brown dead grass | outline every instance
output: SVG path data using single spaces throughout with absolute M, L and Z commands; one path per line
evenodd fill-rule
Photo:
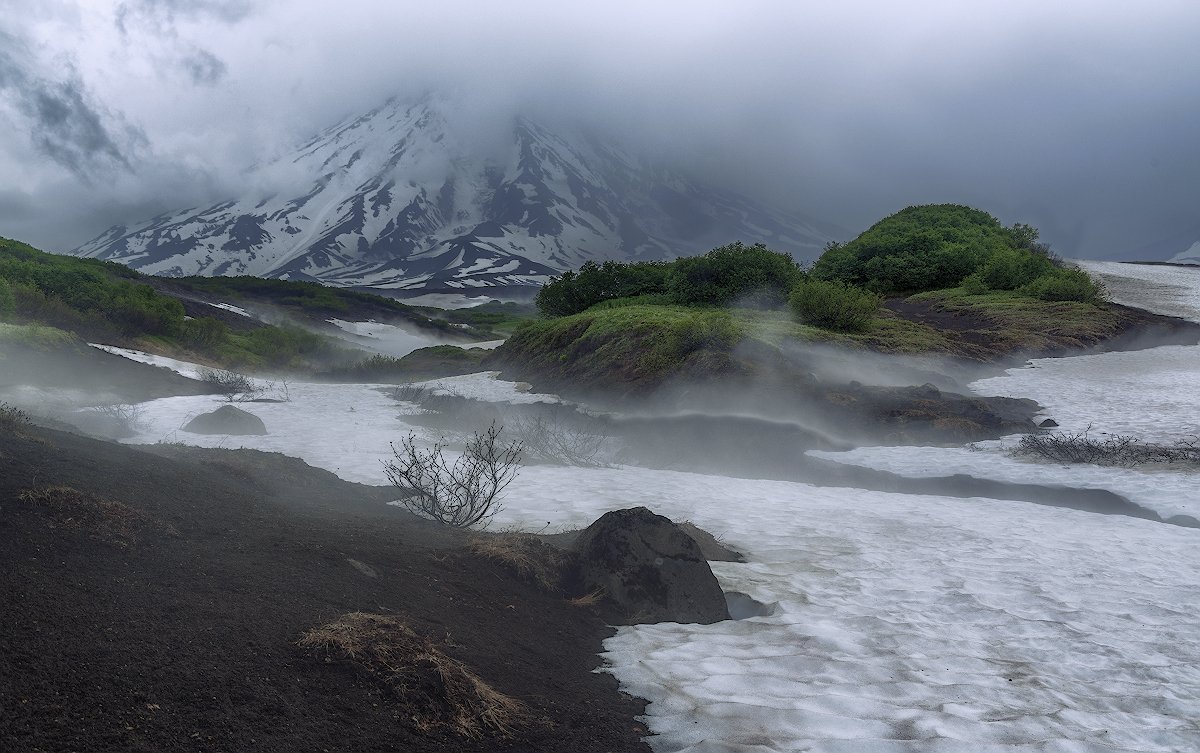
M 424 732 L 443 726 L 465 737 L 474 739 L 489 735 L 508 738 L 530 716 L 524 704 L 493 689 L 462 663 L 444 654 L 429 640 L 417 634 L 398 617 L 358 612 L 354 612 L 305 633 L 297 644 L 327 661 L 349 661 L 364 669 L 397 694 L 399 701 L 410 708 L 413 723 Z
M 596 606 L 602 602 L 605 596 L 605 592 L 603 588 L 598 588 L 592 591 L 568 600 L 568 603 L 575 607 L 588 608 Z
M 122 548 L 128 548 L 136 543 L 139 536 L 149 529 L 156 529 L 168 535 L 178 535 L 173 527 L 155 520 L 144 513 L 123 503 L 97 497 L 68 486 L 43 486 L 21 492 L 19 499 L 48 521 L 49 525 L 54 528 L 82 533 L 93 539 Z
M 549 593 L 561 593 L 565 570 L 570 565 L 570 556 L 565 552 L 543 541 L 533 534 L 513 533 L 492 534 L 474 537 L 467 543 L 467 549 L 470 553 L 487 559 L 500 565 L 522 579 Z

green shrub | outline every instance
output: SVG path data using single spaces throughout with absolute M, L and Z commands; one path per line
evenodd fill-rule
M 226 340 L 230 333 L 230 329 L 224 322 L 210 317 L 200 317 L 187 320 L 182 323 L 180 337 L 182 343 L 188 347 L 203 350 L 210 350 Z
M 44 351 L 66 346 L 78 345 L 80 341 L 73 333 L 53 327 L 35 324 L 16 324 L 0 323 L 0 343 L 8 342 L 35 348 Z
M 665 262 L 651 262 L 621 263 L 608 260 L 601 265 L 588 261 L 577 271 L 567 271 L 553 279 L 540 290 L 535 300 L 539 312 L 546 316 L 567 316 L 581 312 L 602 301 L 652 294 L 666 293 L 666 278 L 670 265 Z
M 710 305 L 723 306 L 739 304 L 772 309 L 786 302 L 788 292 L 803 274 L 794 259 L 788 254 L 772 251 L 762 244 L 746 246 L 740 241 L 711 250 L 702 256 L 679 258 L 672 264 L 666 280 L 667 291 L 677 303 L 685 305 Z
M 945 204 L 909 207 L 878 222 L 855 239 L 845 244 L 830 244 L 811 270 L 812 277 L 866 287 L 880 293 L 913 292 L 954 287 L 980 268 L 996 253 L 1016 249 L 1028 251 L 1036 238 L 1036 230 L 1023 225 L 1006 228 L 991 214 L 966 206 Z
M 12 316 L 15 309 L 15 300 L 10 285 L 6 279 L 0 277 L 0 318 L 7 318 Z
M 987 288 L 994 290 L 1014 290 L 1030 283 L 1042 276 L 1054 273 L 1055 267 L 1047 257 L 1032 253 L 1025 249 L 1002 249 L 992 254 L 976 273 Z
M 663 293 L 648 294 L 605 300 L 594 305 L 588 309 L 600 311 L 632 306 L 655 305 L 672 305 L 675 301 L 669 294 Z
M 803 274 L 794 260 L 787 254 L 772 251 L 761 244 L 750 246 L 737 242 L 713 250 L 701 256 L 680 258 L 672 262 L 645 262 L 623 263 L 608 260 L 601 265 L 588 261 L 577 271 L 568 271 L 551 280 L 538 293 L 535 302 L 540 314 L 551 317 L 569 316 L 609 301 L 622 301 L 614 305 L 629 305 L 677 303 L 683 305 L 724 305 L 741 304 L 763 307 L 774 307 L 783 304 L 791 287 Z
M 327 355 L 332 351 L 331 343 L 324 337 L 301 328 L 289 325 L 263 327 L 230 337 L 233 343 L 254 356 L 248 362 L 257 365 L 289 366 L 311 357 Z
M 670 329 L 675 341 L 677 355 L 681 357 L 696 350 L 705 349 L 728 352 L 743 338 L 744 333 L 741 327 L 727 311 L 704 311 L 682 319 L 672 324 Z
M 811 279 L 799 282 L 793 289 L 788 301 L 796 316 L 804 323 L 826 329 L 852 332 L 865 330 L 873 319 L 881 303 L 881 297 L 874 293 L 839 281 Z
M 1058 268 L 1053 273 L 1038 278 L 1018 289 L 1018 293 L 1049 301 L 1075 301 L 1095 304 L 1105 300 L 1105 291 L 1103 285 L 1078 268 Z
M 25 319 L 35 319 L 90 335 L 107 336 L 114 333 L 128 336 L 145 335 L 176 336 L 184 319 L 183 307 L 177 300 L 157 293 L 150 286 L 130 281 L 141 278 L 139 274 L 117 264 L 44 253 L 22 243 L 0 238 L 0 278 L 6 281 L 14 302 L 13 313 Z

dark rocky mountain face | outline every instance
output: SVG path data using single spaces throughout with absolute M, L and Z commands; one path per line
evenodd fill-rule
M 170 276 L 243 274 L 353 286 L 420 291 L 468 290 L 497 285 L 538 285 L 549 276 L 589 261 L 662 259 L 698 253 L 731 241 L 762 242 L 803 259 L 813 258 L 839 230 L 757 204 L 746 197 L 701 184 L 663 166 L 651 165 L 612 144 L 585 133 L 553 132 L 525 118 L 505 125 L 504 147 L 486 156 L 463 138 L 429 97 L 413 105 L 392 101 L 373 111 L 330 128 L 285 157 L 249 171 L 247 185 L 267 185 L 267 176 L 290 174 L 275 190 L 163 215 L 132 225 L 114 227 L 74 251 L 80 255 L 114 260 L 148 273 Z

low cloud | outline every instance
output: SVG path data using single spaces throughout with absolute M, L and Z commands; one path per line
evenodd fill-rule
M 59 80 L 49 80 L 28 69 L 17 56 L 21 53 L 20 45 L 11 35 L 1 35 L 0 40 L 0 94 L 23 118 L 31 145 L 39 153 L 87 182 L 113 168 L 132 169 L 131 157 L 146 140 L 137 129 L 125 125 L 102 107 L 93 102 L 79 76 L 70 68 Z
M 392 95 L 411 97 L 432 89 L 461 104 L 464 138 L 486 149 L 495 124 L 520 111 L 550 122 L 582 121 L 641 152 L 687 166 L 703 178 L 856 231 L 910 203 L 968 202 L 1011 222 L 1036 224 L 1060 254 L 1117 258 L 1195 227 L 1194 195 L 1200 175 L 1200 143 L 1192 134 L 1200 116 L 1199 5 L 1168 0 L 1134 8 L 1083 2 L 917 0 L 903 5 L 867 2 L 643 3 L 621 0 L 594 6 L 537 0 L 513 4 L 448 0 L 435 5 L 351 0 L 334 7 L 311 0 L 94 0 L 50 0 L 33 13 L 5 13 L 12 37 L 33 42 L 18 62 L 0 52 L 0 82 L 27 150 L 0 143 L 0 168 L 26 176 L 35 204 L 54 205 L 55 168 L 76 176 L 137 171 L 138 181 L 115 180 L 104 206 L 55 207 L 29 241 L 68 248 L 104 230 L 95 221 L 159 202 L 186 207 L 239 189 L 246 169 L 348 115 L 367 111 Z
M 189 54 L 181 57 L 180 62 L 182 68 L 195 85 L 216 85 L 227 73 L 227 65 L 213 54 L 203 49 L 195 49 Z

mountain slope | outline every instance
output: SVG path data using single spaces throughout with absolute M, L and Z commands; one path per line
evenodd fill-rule
M 811 258 L 839 230 L 759 206 L 745 197 L 700 185 L 678 173 L 645 162 L 586 133 L 555 133 L 523 117 L 503 126 L 498 148 L 482 149 L 430 97 L 411 105 L 395 101 L 324 131 L 286 157 L 249 170 L 247 185 L 275 185 L 275 190 L 159 216 L 134 225 L 114 227 L 75 250 L 75 254 L 118 261 L 148 273 L 167 276 L 243 274 L 353 286 L 417 290 L 467 289 L 495 285 L 530 285 L 589 260 L 670 258 L 700 252 L 732 240 L 761 241 L 802 258 Z

